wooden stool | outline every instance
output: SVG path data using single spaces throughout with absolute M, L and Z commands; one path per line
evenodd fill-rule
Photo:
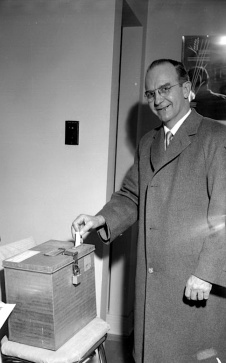
M 97 349 L 100 363 L 107 363 L 104 346 L 103 344 L 106 339 L 109 326 L 106 322 L 99 318 L 95 318 L 62 346 L 57 351 L 53 351 L 31 346 L 10 341 L 5 337 L 3 337 L 1 350 L 3 363 L 80 363 L 88 361 L 95 353 Z

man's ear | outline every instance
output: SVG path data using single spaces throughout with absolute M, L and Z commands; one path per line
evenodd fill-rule
M 184 98 L 187 99 L 188 99 L 190 94 L 191 88 L 191 82 L 189 81 L 187 81 L 183 83 L 182 88 L 183 86 L 183 90 Z

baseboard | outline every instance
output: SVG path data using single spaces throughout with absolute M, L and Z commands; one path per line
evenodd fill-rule
M 123 342 L 123 343 L 128 341 L 132 341 L 130 340 L 133 339 L 133 330 L 132 333 L 128 336 L 122 335 L 108 334 L 107 336 L 107 340 L 110 341 Z
M 133 312 L 132 312 L 127 316 L 121 316 L 109 314 L 107 314 L 107 322 L 110 326 L 109 336 L 114 336 L 116 339 L 116 336 L 122 337 L 126 337 L 130 336 L 133 330 L 134 325 L 133 323 L 134 321 L 133 316 Z

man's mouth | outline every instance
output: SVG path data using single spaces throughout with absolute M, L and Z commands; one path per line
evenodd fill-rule
M 159 108 L 157 108 L 157 111 L 166 111 L 170 105 L 167 105 L 167 106 Z

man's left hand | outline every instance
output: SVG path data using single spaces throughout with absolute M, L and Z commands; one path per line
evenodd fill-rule
M 212 286 L 212 284 L 197 277 L 193 275 L 190 275 L 192 276 L 188 279 L 185 290 L 185 296 L 190 300 L 206 300 L 210 297 L 209 296 Z

